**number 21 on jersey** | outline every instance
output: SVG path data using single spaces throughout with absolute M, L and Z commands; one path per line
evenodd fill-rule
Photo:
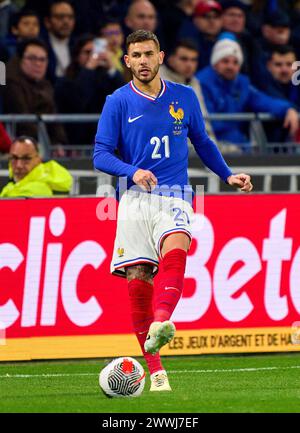
M 161 140 L 159 137 L 152 137 L 150 141 L 150 144 L 154 146 L 154 149 L 152 153 L 152 159 L 159 159 L 163 157 L 168 158 L 170 157 L 170 152 L 169 137 L 170 136 L 164 135 Z M 164 149 L 163 150 L 162 145 L 164 145 Z M 162 155 L 162 154 L 164 150 L 164 155 Z

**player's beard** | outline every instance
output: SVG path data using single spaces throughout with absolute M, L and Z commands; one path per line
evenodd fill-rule
M 160 65 L 158 63 L 154 68 L 150 70 L 150 75 L 146 78 L 142 77 L 139 72 L 135 69 L 131 68 L 133 76 L 141 82 L 145 84 L 147 84 L 154 80 L 158 73 Z

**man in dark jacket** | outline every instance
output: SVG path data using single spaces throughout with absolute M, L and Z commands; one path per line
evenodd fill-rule
M 200 72 L 197 77 L 200 81 L 202 87 L 207 108 L 210 113 L 229 113 L 254 112 L 267 112 L 272 114 L 277 117 L 284 119 L 283 127 L 288 128 L 291 136 L 295 135 L 299 126 L 298 114 L 291 103 L 277 98 L 273 98 L 258 90 L 252 86 L 248 77 L 240 73 L 241 66 L 243 62 L 243 56 L 242 51 L 239 45 L 236 41 L 229 39 L 223 39 L 216 43 L 212 52 L 211 61 L 211 65 Z M 213 127 L 218 140 L 227 143 L 233 143 L 247 150 L 250 146 L 249 139 L 245 127 L 241 122 L 227 121 L 213 121 Z
M 45 18 L 45 25 L 47 32 L 44 38 L 48 46 L 49 60 L 47 78 L 53 83 L 59 78 L 64 76 L 67 68 L 71 60 L 71 48 L 73 43 L 73 39 L 72 37 L 75 25 L 75 12 L 71 4 L 68 0 L 54 0 L 50 5 L 48 14 Z
M 278 98 L 293 104 L 296 110 L 300 111 L 300 86 L 293 83 L 292 78 L 295 71 L 293 68 L 294 63 L 297 59 L 295 51 L 292 46 L 286 45 L 284 46 L 278 46 L 274 48 L 267 62 L 268 77 L 260 87 L 264 92 L 273 97 Z M 282 142 L 289 141 L 289 136 L 288 132 L 280 127 L 277 122 L 268 122 L 266 125 L 266 131 L 269 141 L 274 142 Z

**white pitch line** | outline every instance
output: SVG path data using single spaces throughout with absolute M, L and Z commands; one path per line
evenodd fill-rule
M 294 366 L 289 366 L 275 367 L 277 366 L 269 367 L 245 368 L 223 369 L 210 369 L 188 370 L 172 370 L 168 371 L 168 374 L 203 373 L 220 373 L 245 372 L 268 371 L 279 370 L 300 369 L 300 365 L 296 365 Z M 0 375 L 0 378 L 38 378 L 61 377 L 66 377 L 89 376 L 96 376 L 99 374 L 97 373 L 53 373 L 53 374 L 49 373 L 50 374 L 10 374 Z
M 98 374 L 96 373 L 57 373 L 49 374 L 51 373 L 47 374 L 10 374 L 0 375 L 0 378 L 40 378 L 57 377 L 61 377 L 90 376 L 94 376 Z
M 271 367 L 261 367 L 245 368 L 223 369 L 213 369 L 191 370 L 173 370 L 168 371 L 168 373 L 175 374 L 180 373 L 178 374 L 185 373 L 221 373 L 226 372 L 252 372 L 259 371 L 278 370 L 299 369 L 300 365 L 295 365 L 297 366 L 289 366 L 275 367 L 277 366 Z

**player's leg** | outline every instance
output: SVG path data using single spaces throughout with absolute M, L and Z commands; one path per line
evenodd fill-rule
M 161 277 L 159 287 L 159 292 L 154 311 L 154 320 L 150 327 L 145 344 L 145 350 L 150 353 L 154 354 L 158 352 L 162 346 L 166 344 L 174 337 L 175 331 L 175 326 L 170 320 L 173 312 L 182 294 L 187 253 L 190 243 L 190 239 L 188 235 L 184 233 L 175 233 L 167 236 L 163 242 L 161 250 L 161 254 L 162 258 L 160 266 L 160 273 Z
M 182 294 L 184 281 L 184 276 L 186 265 L 187 254 L 190 244 L 190 238 L 187 234 L 181 233 L 175 233 L 167 236 L 164 240 L 161 250 L 161 258 L 160 271 L 161 275 L 159 293 L 156 303 L 154 313 L 154 321 L 165 321 L 170 319 L 175 308 Z
M 139 342 L 151 376 L 151 391 L 171 390 L 166 373 L 162 366 L 160 356 L 157 352 L 154 356 L 144 350 L 144 345 L 150 325 L 153 321 L 153 266 L 146 264 L 140 264 L 138 265 L 126 267 L 126 277 L 127 277 L 132 319 L 134 331 Z
M 175 326 L 170 320 L 173 312 L 182 294 L 187 254 L 190 245 L 191 237 L 191 225 L 194 214 L 191 205 L 186 201 L 180 198 L 174 197 L 160 197 L 160 203 L 155 208 L 159 207 L 159 212 L 155 221 L 153 233 L 153 238 L 157 252 L 161 259 L 159 271 L 160 276 L 157 297 L 154 308 L 154 322 L 151 324 L 145 345 L 145 351 L 153 354 L 160 350 L 160 348 L 171 340 L 175 333 Z M 156 337 L 151 339 L 151 334 Z
M 136 195 L 135 193 L 129 191 L 123 195 L 119 205 L 117 229 L 111 266 L 111 271 L 113 274 L 126 277 L 128 281 L 130 302 L 131 306 L 133 326 L 151 375 L 151 391 L 156 391 L 171 390 L 166 374 L 161 363 L 159 354 L 154 356 L 144 351 L 144 344 L 150 324 L 153 320 L 153 275 L 157 272 L 158 264 L 158 254 L 154 244 L 151 240 L 153 226 L 150 214 L 149 197 L 145 194 Z

